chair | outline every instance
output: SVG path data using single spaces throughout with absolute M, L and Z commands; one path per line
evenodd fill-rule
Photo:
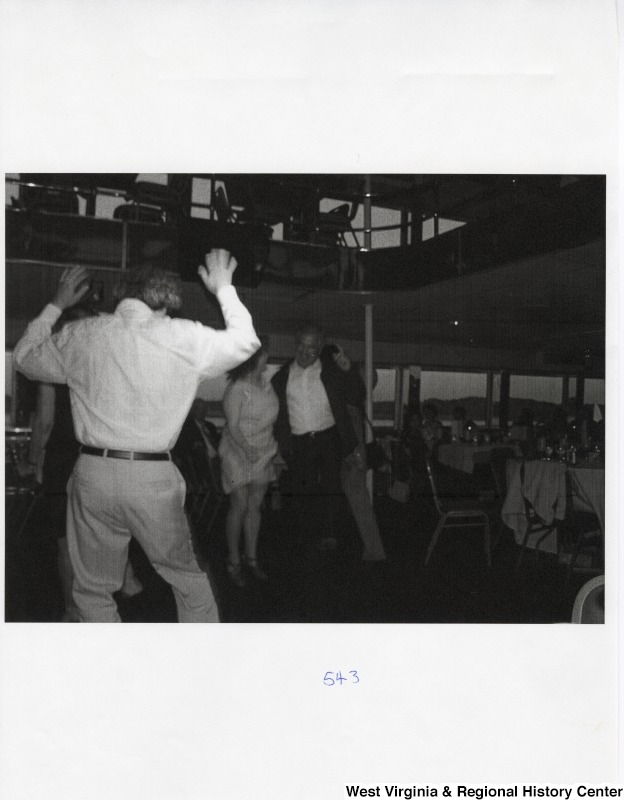
M 605 576 L 601 575 L 593 578 L 584 584 L 581 588 L 576 597 L 573 608 L 571 622 L 577 624 L 603 624 L 605 620 L 604 599 L 604 590 Z
M 441 498 L 438 488 L 436 477 L 436 467 L 429 457 L 426 461 L 426 468 L 433 495 L 435 506 L 440 516 L 439 520 L 429 545 L 424 564 L 428 565 L 433 551 L 443 530 L 454 528 L 461 528 L 484 527 L 484 545 L 487 567 L 491 566 L 490 518 L 480 505 L 479 501 L 472 498 Z
M 161 223 L 167 220 L 175 222 L 183 216 L 183 208 L 182 197 L 184 185 L 180 179 L 185 176 L 169 176 L 166 184 L 143 180 L 137 180 L 130 191 L 125 195 L 126 204 L 116 208 L 113 215 L 115 219 L 140 222 Z
M 5 523 L 7 538 L 9 535 L 16 544 L 20 541 L 40 496 L 39 487 L 33 482 L 18 485 L 5 487 Z
M 236 212 L 230 207 L 228 199 L 222 186 L 217 186 L 214 195 L 213 208 L 216 214 L 217 220 L 220 222 L 235 222 L 237 218 Z
M 212 447 L 209 448 L 200 442 L 195 442 L 190 451 L 180 458 L 180 469 L 187 483 L 187 512 L 193 528 L 201 537 L 202 541 L 206 541 L 210 536 L 219 511 L 227 496 L 223 490 L 220 477 L 220 466 L 218 454 Z M 203 519 L 209 505 L 210 510 L 207 522 Z
M 284 240 L 291 239 L 293 219 L 301 215 L 304 200 L 298 190 L 284 185 L 275 185 L 272 181 L 266 182 L 257 176 L 250 180 L 245 178 L 237 179 L 230 174 L 226 183 L 227 198 L 218 186 L 215 192 L 213 207 L 219 218 L 240 223 L 249 223 L 270 228 L 282 223 L 284 227 Z
M 515 569 L 519 571 L 521 567 L 527 548 L 529 540 L 532 536 L 537 536 L 534 547 L 535 559 L 539 558 L 540 550 L 540 546 L 544 540 L 553 534 L 557 535 L 558 529 L 558 520 L 554 518 L 552 523 L 548 524 L 538 515 L 530 502 L 523 496 L 526 521 L 526 530 L 521 545 Z M 523 461 L 520 467 L 520 477 L 521 485 L 524 484 L 525 472 L 525 462 Z
M 40 487 L 36 484 L 33 476 L 23 476 L 21 469 L 21 462 L 22 450 L 28 440 L 21 435 L 5 435 L 5 526 L 7 535 L 16 543 L 20 540 L 40 495 Z
M 209 447 L 207 455 L 208 473 L 208 478 L 210 494 L 209 500 L 212 500 L 212 507 L 208 521 L 205 523 L 204 534 L 206 538 L 209 538 L 218 514 L 227 497 L 222 487 L 220 458 L 217 452 Z
M 562 536 L 569 548 L 570 557 L 566 581 L 570 580 L 579 556 L 587 555 L 601 559 L 604 565 L 604 534 L 597 515 L 590 510 L 582 510 L 575 508 L 574 494 L 568 473 L 566 477 L 567 496 L 566 511 L 566 517 L 561 530 Z
M 490 456 L 490 467 L 494 481 L 495 490 L 500 503 L 504 503 L 507 493 L 507 485 L 506 468 L 507 462 L 510 458 L 514 458 L 515 454 L 513 448 L 502 448 L 498 447 L 492 449 Z
M 209 486 L 206 466 L 198 445 L 183 457 L 181 469 L 187 484 L 187 511 L 192 524 L 195 529 L 202 515 L 209 496 Z
M 317 216 L 317 222 L 313 239 L 314 243 L 319 244 L 338 245 L 346 247 L 347 245 L 345 234 L 349 232 L 355 241 L 355 246 L 359 248 L 359 241 L 352 227 L 352 223 L 358 211 L 358 203 L 353 203 L 350 207 L 348 203 L 344 203 L 328 212 L 319 212 Z
M 20 204 L 23 209 L 32 212 L 38 212 L 77 215 L 79 211 L 79 201 L 74 186 L 74 175 L 62 173 L 54 174 L 30 174 L 20 173 L 21 182 L 35 184 L 34 186 L 22 185 L 20 191 Z

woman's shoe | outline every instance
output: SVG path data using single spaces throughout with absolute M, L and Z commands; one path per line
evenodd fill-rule
M 240 588 L 244 588 L 246 584 L 241 565 L 228 562 L 227 567 L 227 573 L 229 577 L 234 584 Z
M 268 575 L 259 567 L 256 559 L 252 559 L 246 558 L 245 561 L 246 566 L 255 578 L 261 581 L 268 581 Z

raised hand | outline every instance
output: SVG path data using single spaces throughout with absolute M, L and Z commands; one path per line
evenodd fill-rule
M 237 265 L 236 261 L 227 250 L 221 249 L 212 249 L 205 257 L 206 266 L 201 265 L 198 269 L 198 273 L 202 281 L 208 290 L 214 294 L 221 288 L 232 284 L 232 277 Z
M 52 302 L 59 309 L 64 310 L 76 304 L 85 296 L 89 289 L 89 278 L 87 270 L 82 266 L 79 265 L 65 269 L 61 276 L 58 288 Z

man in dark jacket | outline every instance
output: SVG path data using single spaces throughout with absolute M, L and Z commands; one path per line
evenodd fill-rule
M 346 405 L 358 405 L 364 401 L 365 389 L 358 371 L 339 347 L 333 347 L 334 352 L 321 353 L 324 339 L 321 329 L 314 325 L 307 325 L 298 331 L 295 359 L 281 368 L 274 377 L 272 383 L 279 400 L 279 411 L 275 427 L 275 434 L 280 452 L 288 468 L 287 494 L 292 495 L 297 507 L 297 520 L 301 533 L 308 539 L 316 538 L 320 547 L 326 549 L 335 548 L 335 522 L 338 499 L 342 492 L 340 474 L 342 460 L 355 452 L 358 440 Z

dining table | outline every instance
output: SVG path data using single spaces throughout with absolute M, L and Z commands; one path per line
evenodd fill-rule
M 29 465 L 29 451 L 32 433 L 31 428 L 5 427 L 5 467 L 6 471 L 5 482 L 9 486 L 9 476 L 15 474 L 15 475 L 23 473 Z
M 507 493 L 501 512 L 503 523 L 513 531 L 516 542 L 521 545 L 527 530 L 528 524 L 525 501 L 529 502 L 540 519 L 549 526 L 565 519 L 567 498 L 566 481 L 567 463 L 559 461 L 542 459 L 522 461 L 517 459 L 509 459 L 506 465 Z M 555 527 L 550 535 L 543 540 L 541 547 L 545 552 L 557 553 L 557 532 Z
M 595 514 L 598 520 L 603 534 L 605 529 L 605 473 L 604 464 L 597 462 L 580 462 L 575 465 L 569 465 L 568 471 L 573 507 L 581 511 L 588 511 Z
M 513 450 L 516 456 L 521 455 L 518 445 L 510 443 L 489 443 L 477 444 L 465 442 L 451 442 L 438 445 L 437 452 L 437 458 L 438 462 L 449 467 L 472 475 L 476 465 L 490 463 L 493 450 L 500 449 Z
M 568 500 L 573 508 L 594 513 L 604 533 L 604 490 L 605 482 L 603 464 L 592 462 L 580 462 L 575 465 L 562 461 L 544 458 L 522 462 L 518 459 L 509 459 L 506 464 L 507 492 L 501 513 L 503 521 L 513 532 L 517 543 L 522 543 L 528 524 L 525 505 L 526 498 L 539 517 L 548 525 L 565 520 Z M 556 526 L 552 533 L 542 544 L 542 549 L 547 552 L 557 552 Z M 521 469 L 524 462 L 524 477 Z

